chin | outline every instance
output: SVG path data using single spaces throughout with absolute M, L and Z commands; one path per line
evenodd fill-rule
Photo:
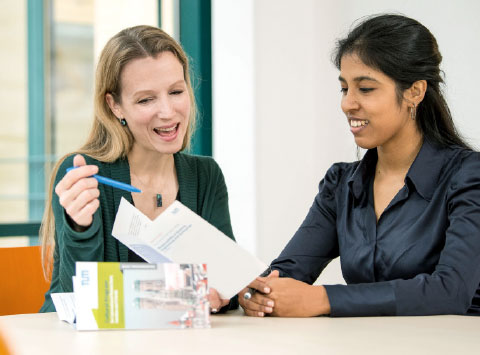
M 355 142 L 357 146 L 363 149 L 372 149 L 377 147 L 377 145 L 376 144 L 372 142 L 368 142 L 364 140 L 360 139 L 355 139 Z
M 171 142 L 170 144 L 162 144 L 161 146 L 157 147 L 157 151 L 164 154 L 174 154 L 178 152 L 182 149 L 183 143 L 183 139 L 180 141 Z

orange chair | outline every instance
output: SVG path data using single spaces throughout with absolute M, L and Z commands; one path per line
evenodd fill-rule
M 8 345 L 1 333 L 0 334 L 0 355 L 8 355 L 12 354 Z
M 5 315 L 29 313 L 37 313 L 44 302 L 44 294 L 48 289 L 50 284 L 44 277 L 41 261 L 41 250 L 40 246 L 31 246 L 29 247 L 10 247 L 0 248 L 0 315 Z

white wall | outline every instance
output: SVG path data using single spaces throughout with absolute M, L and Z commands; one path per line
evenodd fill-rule
M 94 0 L 94 58 L 97 59 L 106 42 L 117 33 L 125 28 L 140 25 L 145 25 L 158 26 L 158 0 L 142 0 L 142 6 L 139 6 L 139 2 L 135 0 Z
M 214 155 L 222 168 L 229 189 L 230 207 L 232 226 L 238 242 L 249 251 L 256 253 L 256 220 L 255 151 L 256 147 L 255 136 L 255 110 L 254 51 L 253 0 L 212 0 L 212 38 L 213 114 L 213 145 Z
M 233 0 L 213 0 L 214 116 L 214 155 L 224 171 L 229 190 L 233 227 L 239 243 L 268 263 L 277 256 L 301 223 L 316 194 L 318 183 L 330 165 L 337 161 L 351 161 L 355 159 L 356 149 L 344 117 L 340 109 L 340 87 L 338 83 L 338 72 L 330 60 L 336 39 L 347 33 L 353 21 L 363 16 L 383 12 L 399 12 L 417 19 L 428 27 L 437 38 L 444 60 L 442 67 L 445 72 L 448 86 L 447 97 L 459 128 L 475 145 L 480 148 L 480 127 L 477 123 L 475 105 L 479 95 L 476 86 L 480 78 L 476 63 L 480 57 L 480 27 L 475 18 L 480 11 L 480 3 L 466 0 L 453 2 L 433 0 L 399 2 L 382 0 L 356 1 L 338 0 L 334 2 L 307 0 L 296 1 L 278 0 L 237 1 Z M 320 280 L 325 283 L 342 282 L 337 260 L 330 265 Z

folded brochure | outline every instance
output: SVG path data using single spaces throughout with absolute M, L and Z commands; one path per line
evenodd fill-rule
M 208 268 L 209 287 L 215 288 L 223 299 L 231 298 L 246 286 L 266 269 L 266 265 L 205 220 L 189 209 L 178 201 L 169 206 L 162 214 L 152 221 L 122 197 L 115 219 L 112 235 L 148 262 L 155 263 L 171 261 L 177 263 L 207 264 Z

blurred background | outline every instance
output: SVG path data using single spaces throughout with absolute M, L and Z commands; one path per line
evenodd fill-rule
M 223 170 L 229 191 L 232 223 L 238 243 L 267 263 L 277 256 L 303 220 L 315 196 L 319 182 L 333 162 L 356 160 L 357 150 L 341 110 L 338 72 L 330 61 L 336 39 L 346 34 L 354 21 L 364 16 L 382 12 L 401 13 L 419 20 L 436 36 L 442 54 L 446 85 L 445 93 L 459 130 L 474 147 L 480 147 L 480 127 L 475 117 L 478 95 L 480 46 L 479 2 L 464 0 L 425 0 L 419 1 L 367 0 L 361 1 L 269 0 L 0 0 L 0 219 L 0 247 L 38 244 L 38 228 L 43 212 L 46 191 L 52 166 L 59 157 L 78 148 L 84 141 L 91 125 L 94 69 L 100 50 L 109 38 L 123 28 L 140 24 L 158 25 L 180 41 L 192 61 L 200 121 L 192 149 L 193 154 L 213 155 Z M 337 259 L 327 269 L 318 281 L 326 283 L 343 282 Z

